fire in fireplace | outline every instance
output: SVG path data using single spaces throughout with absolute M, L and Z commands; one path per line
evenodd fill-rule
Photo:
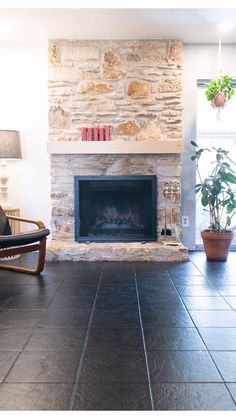
M 75 176 L 75 240 L 81 242 L 94 242 L 155 241 L 157 237 L 157 187 L 156 176 L 93 176 L 89 177 L 79 176 Z

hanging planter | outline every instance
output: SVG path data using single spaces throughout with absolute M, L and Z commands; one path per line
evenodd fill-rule
M 226 98 L 223 93 L 219 92 L 217 92 L 214 96 L 211 102 L 213 107 L 216 108 L 224 108 L 224 107 L 226 103 Z
M 234 93 L 235 92 L 233 87 L 232 86 L 232 77 L 230 76 L 224 75 L 226 76 L 221 76 L 217 79 L 214 79 L 209 82 L 205 93 L 208 101 L 211 101 L 212 106 L 215 108 L 222 108 L 225 106 L 226 102 L 230 100 Z

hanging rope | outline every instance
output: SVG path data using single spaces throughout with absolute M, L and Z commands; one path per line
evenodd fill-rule
M 218 51 L 217 64 L 217 72 L 216 77 L 219 78 L 222 74 L 222 50 L 221 39 L 219 39 Z

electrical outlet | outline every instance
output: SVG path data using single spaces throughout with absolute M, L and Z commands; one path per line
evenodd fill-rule
M 182 218 L 182 227 L 189 227 L 189 216 L 187 215 L 183 215 Z

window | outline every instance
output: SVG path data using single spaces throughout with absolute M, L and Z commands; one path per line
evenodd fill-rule
M 211 147 L 211 146 L 224 148 L 230 151 L 230 157 L 236 162 L 236 93 L 226 105 L 224 109 L 219 111 L 219 110 L 212 108 L 211 104 L 206 100 L 205 93 L 205 88 L 207 81 L 198 81 L 197 98 L 197 142 L 199 146 L 204 147 Z M 209 220 L 208 213 L 203 210 L 200 200 L 197 197 L 196 208 L 196 244 L 198 248 L 202 246 L 202 241 L 200 235 L 201 230 L 209 227 Z M 200 166 L 200 170 L 203 177 L 207 174 L 212 160 L 212 156 L 206 154 L 202 159 Z M 231 228 L 236 232 L 236 215 L 232 222 Z M 235 235 L 233 244 L 236 249 L 236 234 Z

